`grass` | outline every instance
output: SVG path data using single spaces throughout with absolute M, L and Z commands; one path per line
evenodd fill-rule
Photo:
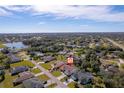
M 30 71 L 33 72 L 35 74 L 40 73 L 42 71 L 40 69 L 36 68 Z
M 59 71 L 56 71 L 52 72 L 52 75 L 56 77 L 62 76 L 60 75 L 63 74 Z
M 66 57 L 63 55 L 58 55 L 57 58 L 57 60 L 64 61 L 66 61 Z
M 41 66 L 48 70 L 52 68 L 51 64 L 49 63 L 44 63 L 42 64 L 41 65 Z
M 13 88 L 14 87 L 12 81 L 16 79 L 18 76 L 17 75 L 15 76 L 11 76 L 8 71 L 4 71 L 6 72 L 5 76 L 5 80 L 0 83 L 0 88 Z
M 43 74 L 37 77 L 40 79 L 43 80 L 49 80 L 50 79 L 47 75 Z
M 65 82 L 68 77 L 66 76 L 59 81 L 64 82 Z
M 74 82 L 72 82 L 67 85 L 69 88 L 75 88 L 75 84 L 77 83 Z
M 57 85 L 58 84 L 54 83 L 46 87 L 49 88 L 53 88 L 57 86 Z
M 121 64 L 121 68 L 124 69 L 124 64 Z
M 5 48 L 6 46 L 0 43 L 0 48 Z
M 22 66 L 34 67 L 35 65 L 29 61 L 25 60 L 20 62 L 12 64 L 11 63 L 11 67 L 15 67 Z

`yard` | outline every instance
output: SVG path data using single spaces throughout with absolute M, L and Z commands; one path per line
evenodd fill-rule
M 40 73 L 42 71 L 40 69 L 36 68 L 34 69 L 32 69 L 31 72 L 33 72 L 35 74 Z
M 1 43 L 0 44 L 0 48 L 5 48 L 6 46 Z
M 69 78 L 66 76 L 59 81 L 64 82 Z
M 46 87 L 49 88 L 54 88 L 58 85 L 55 83 L 52 84 Z
M 66 61 L 66 57 L 63 55 L 58 55 L 57 58 L 57 60 L 62 61 L 66 62 L 64 61 Z
M 43 74 L 37 77 L 40 79 L 43 80 L 49 80 L 50 79 L 47 75 Z
M 13 88 L 13 83 L 11 82 L 19 76 L 15 75 L 17 76 L 11 76 L 7 70 L 4 72 L 6 72 L 5 76 L 5 80 L 0 83 L 0 88 Z
M 14 67 L 23 66 L 33 67 L 36 66 L 29 61 L 25 60 L 17 63 L 11 64 L 11 67 Z
M 63 74 L 59 71 L 56 71 L 52 72 L 52 75 L 56 77 L 58 77 L 62 75 Z
M 70 88 L 75 88 L 75 84 L 77 83 L 74 82 L 70 82 L 67 86 Z
M 41 66 L 48 70 L 52 68 L 51 64 L 49 63 L 44 63 L 42 64 L 41 65 Z

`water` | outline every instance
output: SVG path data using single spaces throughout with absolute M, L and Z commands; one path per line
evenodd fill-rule
M 12 49 L 15 48 L 16 49 L 20 49 L 27 48 L 27 46 L 26 46 L 21 42 L 12 42 L 14 43 L 9 43 L 3 44 L 6 46 Z

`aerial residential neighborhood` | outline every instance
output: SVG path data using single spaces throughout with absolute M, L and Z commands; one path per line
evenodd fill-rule
M 53 34 L 44 34 L 40 33 L 42 34 L 27 34 L 27 38 L 22 36 L 26 34 L 11 34 L 7 37 L 10 38 L 16 36 L 15 41 L 10 39 L 9 43 L 6 39 L 7 34 L 4 34 L 0 36 L 1 43 L 0 60 L 1 58 L 0 69 L 0 76 L 1 78 L 0 87 L 13 88 L 15 87 L 18 88 L 70 88 L 101 87 L 123 87 L 124 64 L 124 52 L 123 48 L 118 45 L 120 45 L 124 46 L 118 42 L 120 39 L 120 42 L 123 37 L 124 32 L 120 35 L 116 33 L 104 33 L 105 34 L 97 33 L 76 33 L 77 36 L 81 38 L 75 40 L 75 33 L 57 34 L 57 37 Z M 18 47 L 18 43 L 22 43 L 22 46 L 27 46 L 25 47 Z M 115 40 L 114 36 L 119 36 L 118 41 Z M 20 36 L 24 38 L 20 41 L 17 41 L 20 37 Z M 43 39 L 41 39 L 33 38 L 35 37 L 39 37 Z M 72 35 L 72 37 L 66 37 L 70 35 Z M 64 35 L 60 38 L 59 35 Z M 31 35 L 33 37 L 28 37 Z M 109 35 L 111 34 L 111 38 Z M 88 42 L 90 43 L 85 43 Z M 111 77 L 111 82 L 110 80 Z
M 8 6 L 0 6 L 0 88 L 124 88 L 124 10 L 124 6 L 91 6 L 73 5 L 57 6 L 51 5 L 47 6 L 43 6 L 21 5 L 10 5 Z

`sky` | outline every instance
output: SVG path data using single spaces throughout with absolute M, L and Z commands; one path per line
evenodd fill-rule
M 80 5 L 82 6 L 76 5 L 48 5 L 42 6 L 34 5 L 36 6 L 28 5 L 16 5 L 12 6 L 0 6 L 0 33 L 44 33 L 63 32 L 124 32 L 124 6 L 92 6 Z

